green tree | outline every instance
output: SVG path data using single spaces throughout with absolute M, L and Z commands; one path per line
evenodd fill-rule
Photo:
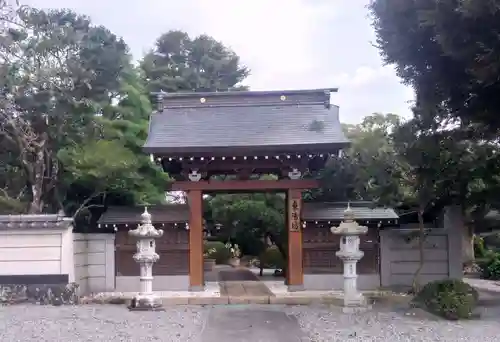
M 202 35 L 192 38 L 186 33 L 182 31 L 169 31 L 159 37 L 154 48 L 144 57 L 141 64 L 148 86 L 148 90 L 152 92 L 163 91 L 167 92 L 190 91 L 222 91 L 246 89 L 240 84 L 249 74 L 249 70 L 240 64 L 240 58 L 235 52 L 210 36 Z
M 405 136 L 405 156 L 419 184 L 428 195 L 425 201 L 461 204 L 469 226 L 463 237 L 463 246 L 465 261 L 473 260 L 472 232 L 491 208 L 497 206 L 498 180 L 498 136 L 500 120 L 496 114 L 500 104 L 496 95 L 500 89 L 498 80 L 500 69 L 498 58 L 500 47 L 498 35 L 500 14 L 500 1 L 481 1 L 373 0 L 370 5 L 378 46 L 385 62 L 395 66 L 398 74 L 404 82 L 414 87 L 417 97 L 412 121 L 402 129 L 401 134 Z
M 400 123 L 400 119 L 397 115 L 376 113 L 364 118 L 359 125 L 344 125 L 345 134 L 351 140 L 351 146 L 345 150 L 341 157 L 331 159 L 323 171 L 321 177 L 321 190 L 313 196 L 317 200 L 332 201 L 369 200 L 380 205 L 399 205 L 411 194 L 401 181 L 403 169 L 394 146 L 392 135 L 393 131 Z
M 285 225 L 285 198 L 283 194 L 273 194 L 257 193 L 255 194 L 239 194 L 217 195 L 210 199 L 208 203 L 211 209 L 211 219 L 215 222 L 221 223 L 224 231 L 222 234 L 240 246 L 244 255 L 260 256 L 267 247 L 267 243 L 268 239 L 277 246 L 284 260 L 286 260 L 287 252 L 287 241 Z
M 159 166 L 154 165 L 142 151 L 142 146 L 147 137 L 148 123 L 148 118 L 151 108 L 147 94 L 136 70 L 131 68 L 123 77 L 121 90 L 116 96 L 118 103 L 102 107 L 102 116 L 96 117 L 96 124 L 100 140 L 91 140 L 79 145 L 64 149 L 58 154 L 63 163 L 66 171 L 63 184 L 66 188 L 64 192 L 66 196 L 64 201 L 65 211 L 73 215 L 77 213 L 84 214 L 80 221 L 88 220 L 92 207 L 104 207 L 110 205 L 154 204 L 165 201 L 165 187 L 168 177 Z
M 105 198 L 130 203 L 160 201 L 163 197 L 164 175 L 139 151 L 147 133 L 147 119 L 151 109 L 147 94 L 137 70 L 132 68 L 126 44 L 102 26 L 93 26 L 87 18 L 66 10 L 43 11 L 23 6 L 1 19 L 5 28 L 0 47 L 0 80 L 3 91 L 0 95 L 0 188 L 0 210 L 8 212 L 53 212 L 64 208 L 70 214 L 81 213 L 86 205 L 105 204 L 103 194 L 115 194 Z
M 413 190 L 416 196 L 417 207 L 420 215 L 430 207 L 437 206 L 441 207 L 450 204 L 461 204 L 465 219 L 468 225 L 463 234 L 463 254 L 465 263 L 474 260 L 473 245 L 473 234 L 476 223 L 480 222 L 491 208 L 497 203 L 497 197 L 499 182 L 499 173 L 498 144 L 485 141 L 478 141 L 474 139 L 463 139 L 462 135 L 458 133 L 462 139 L 456 137 L 457 132 L 453 130 L 438 130 L 422 128 L 418 119 L 414 119 L 395 129 L 395 147 L 405 165 L 406 172 L 403 179 Z
M 4 31 L 5 35 L 0 46 L 0 57 L 1 61 L 0 76 L 3 91 L 0 102 L 1 111 L 0 132 L 3 141 L 8 145 L 3 148 L 17 155 L 15 166 L 23 173 L 26 198 L 29 203 L 28 212 L 33 213 L 56 209 L 62 205 L 56 189 L 61 171 L 60 164 L 55 152 L 62 146 L 80 142 L 91 133 L 93 119 L 95 115 L 95 101 L 102 101 L 108 92 L 118 88 L 119 82 L 118 76 L 127 60 L 126 45 L 104 28 L 91 26 L 89 20 L 70 11 L 58 10 L 46 12 L 26 7 L 18 9 L 14 22 Z
M 433 122 L 453 121 L 477 137 L 481 134 L 497 137 L 500 126 L 500 118 L 497 114 L 500 104 L 497 94 L 500 92 L 500 64 L 498 56 L 500 56 L 500 2 L 495 0 L 491 1 L 419 0 L 372 0 L 370 6 L 379 49 L 385 62 L 395 66 L 398 74 L 404 82 L 414 87 L 421 103 L 440 109 L 420 111 L 416 114 L 429 125 Z

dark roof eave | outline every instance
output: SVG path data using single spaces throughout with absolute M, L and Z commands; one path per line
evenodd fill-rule
M 114 225 L 137 224 L 141 223 L 141 215 L 144 210 L 144 206 L 112 206 L 105 211 L 97 221 L 98 224 L 107 225 Z M 164 204 L 160 205 L 155 205 L 147 206 L 149 211 L 152 216 L 152 221 L 154 224 L 169 223 L 184 223 L 189 221 L 189 213 L 187 204 Z M 161 215 L 157 215 L 157 210 L 161 210 Z
M 372 217 L 368 218 L 355 218 L 355 221 L 359 222 L 363 222 L 367 221 L 376 223 L 381 222 L 385 222 L 399 220 L 399 218 L 397 217 L 387 217 L 381 218 Z M 303 220 L 307 222 L 329 222 L 327 221 L 334 222 L 339 222 L 343 221 L 343 218 L 336 217 L 334 218 L 304 218 Z
M 131 225 L 137 225 L 142 223 L 143 222 L 139 219 L 132 219 L 128 220 L 124 220 L 120 221 L 114 220 L 98 220 L 97 224 L 102 225 L 114 225 L 118 226 Z M 188 223 L 190 219 L 186 218 L 183 218 L 179 220 L 152 220 L 152 224 L 165 224 L 184 223 Z
M 160 154 L 166 156 L 172 156 L 182 154 L 194 154 L 215 156 L 220 154 L 223 155 L 228 152 L 245 154 L 251 152 L 256 154 L 273 152 L 278 153 L 316 152 L 322 152 L 326 153 L 351 146 L 348 140 L 338 142 L 323 144 L 279 145 L 247 146 L 224 146 L 212 147 L 208 146 L 204 147 L 178 147 L 156 146 L 143 146 L 143 152 L 151 154 Z

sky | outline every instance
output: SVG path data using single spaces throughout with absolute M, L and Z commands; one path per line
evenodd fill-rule
M 401 84 L 392 67 L 383 65 L 377 49 L 373 46 L 375 38 L 366 6 L 370 0 L 249 0 L 245 1 L 225 0 L 145 0 L 139 1 L 103 0 L 20 0 L 25 4 L 41 8 L 68 8 L 90 17 L 94 23 L 105 26 L 128 43 L 134 58 L 138 59 L 153 46 L 156 39 L 163 33 L 173 29 L 183 30 L 194 36 L 205 33 L 231 47 L 241 58 L 242 63 L 251 69 L 251 74 L 245 82 L 253 90 L 270 90 L 324 88 L 339 87 L 339 92 L 332 95 L 332 103 L 339 106 L 341 122 L 358 123 L 365 116 L 375 112 L 399 114 L 406 117 L 410 116 L 410 103 L 413 99 L 413 91 Z

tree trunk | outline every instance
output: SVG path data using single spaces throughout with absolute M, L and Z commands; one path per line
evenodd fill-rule
M 38 214 L 42 213 L 43 208 L 42 199 L 42 190 L 40 184 L 33 184 L 31 187 L 32 200 L 31 200 L 28 211 L 29 214 Z
M 469 265 L 470 265 L 475 262 L 474 247 L 474 235 L 471 228 L 465 225 L 462 231 L 462 257 L 464 264 Z
M 419 265 L 414 275 L 412 286 L 412 290 L 414 294 L 418 293 L 420 289 L 420 275 L 423 268 L 424 262 L 424 246 L 425 234 L 423 216 L 424 211 L 422 206 L 419 208 L 418 215 L 419 233 L 418 237 L 419 257 Z
M 31 176 L 30 187 L 32 198 L 29 207 L 28 213 L 33 214 L 38 214 L 42 213 L 44 205 L 43 204 L 43 197 L 45 169 L 45 165 L 44 154 L 43 149 L 40 148 L 36 153 L 36 157 L 31 167 Z
M 263 276 L 263 270 L 264 268 L 263 265 L 264 267 L 263 262 L 264 262 L 262 256 L 262 254 L 259 261 L 259 276 L 263 277 L 261 276 Z

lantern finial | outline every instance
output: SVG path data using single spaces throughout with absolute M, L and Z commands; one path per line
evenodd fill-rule
M 350 202 L 348 202 L 347 207 L 344 211 L 344 221 L 347 222 L 353 222 L 355 218 L 354 212 L 351 207 L 350 204 Z
M 147 207 L 146 205 L 144 211 L 141 215 L 143 225 L 144 224 L 151 224 L 151 214 L 148 212 Z

